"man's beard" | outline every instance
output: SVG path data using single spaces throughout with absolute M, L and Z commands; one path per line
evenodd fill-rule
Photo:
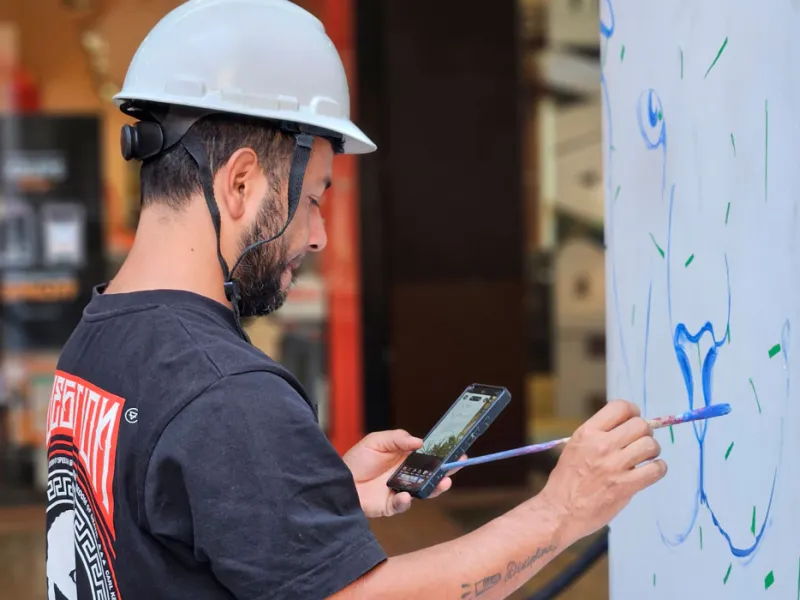
M 283 234 L 275 240 L 262 244 L 246 253 L 240 263 L 234 276 L 239 282 L 241 297 L 239 304 L 240 314 L 242 318 L 265 316 L 279 309 L 284 303 L 288 294 L 288 289 L 283 291 L 281 283 L 282 274 L 289 268 L 285 239 Z M 277 233 L 283 225 L 283 217 L 277 209 L 275 199 L 268 196 L 264 201 L 255 225 L 242 237 L 240 253 L 252 244 L 271 237 Z

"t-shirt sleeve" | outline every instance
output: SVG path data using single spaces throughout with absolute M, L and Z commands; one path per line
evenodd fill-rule
M 258 372 L 227 377 L 219 381 L 181 411 L 164 430 L 153 451 L 146 472 L 143 496 L 147 528 L 166 545 L 186 549 L 195 559 L 209 566 L 217 580 L 238 599 L 321 599 L 338 592 L 387 558 L 371 531 L 360 504 L 351 473 L 320 430 L 310 406 L 282 379 L 270 373 Z

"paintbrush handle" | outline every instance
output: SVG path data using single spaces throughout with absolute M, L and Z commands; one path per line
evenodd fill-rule
M 491 462 L 498 460 L 531 454 L 546 451 L 569 441 L 572 437 L 568 437 L 548 442 L 536 444 L 482 456 L 444 464 L 442 468 L 447 470 Z
M 571 436 L 548 442 L 530 445 L 514 449 L 449 463 L 442 464 L 442 469 L 447 470 L 480 464 L 546 451 L 569 441 Z M 692 410 L 679 415 L 650 419 L 646 421 L 654 430 L 673 425 L 722 416 L 730 412 L 730 406 L 726 404 L 717 404 Z

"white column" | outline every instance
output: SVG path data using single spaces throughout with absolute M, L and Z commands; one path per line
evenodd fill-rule
M 641 495 L 611 524 L 611 600 L 797 598 L 800 573 L 800 458 L 800 358 L 796 334 L 800 325 L 800 224 L 798 220 L 800 176 L 800 1 L 756 2 L 749 0 L 601 0 L 603 64 L 607 271 L 608 394 L 634 400 L 648 417 L 677 413 L 708 403 L 731 403 L 732 414 L 714 421 L 656 432 L 670 469 L 666 479 Z

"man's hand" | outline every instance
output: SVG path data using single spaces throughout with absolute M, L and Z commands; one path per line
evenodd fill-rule
M 659 443 L 653 438 L 653 431 L 646 421 L 640 417 L 640 411 L 635 405 L 624 401 L 614 401 L 609 403 L 579 428 L 567 444 L 542 493 L 551 506 L 564 513 L 571 530 L 567 536 L 569 543 L 590 534 L 609 523 L 628 503 L 633 495 L 663 478 L 667 470 L 664 460 L 656 460 L 661 450 Z
M 372 433 L 366 436 L 345 454 L 343 459 L 353 475 L 363 511 L 370 518 L 395 515 L 406 511 L 411 507 L 412 497 L 408 492 L 396 493 L 387 486 L 387 482 L 395 470 L 410 453 L 422 447 L 423 441 L 402 430 L 394 430 Z M 452 482 L 450 476 L 445 476 L 430 497 L 435 497 L 450 489 Z

